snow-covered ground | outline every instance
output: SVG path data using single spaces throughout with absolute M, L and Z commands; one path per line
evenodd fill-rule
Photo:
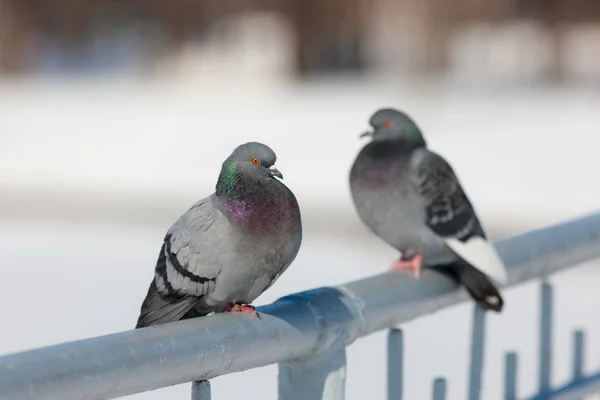
M 353 212 L 347 189 L 347 172 L 361 143 L 358 138 L 374 108 L 385 105 L 400 107 L 412 114 L 426 133 L 430 146 L 450 159 L 487 225 L 497 232 L 515 231 L 593 211 L 600 202 L 596 173 L 600 168 L 597 132 L 600 125 L 600 97 L 586 90 L 548 89 L 473 91 L 452 87 L 386 81 L 362 83 L 341 80 L 301 85 L 217 81 L 105 82 L 0 82 L 0 252 L 3 289 L 0 293 L 0 310 L 4 323 L 0 332 L 0 354 L 132 328 L 150 279 L 161 238 L 171 222 L 196 199 L 211 192 L 222 161 L 237 144 L 251 140 L 265 141 L 278 153 L 278 166 L 299 200 L 307 221 L 303 248 L 291 269 L 256 304 L 265 304 L 284 294 L 324 285 L 338 284 L 383 271 L 395 254 L 365 232 Z M 431 390 L 431 379 L 441 374 L 449 378 L 449 399 L 463 399 L 466 385 L 470 306 L 462 305 L 407 324 L 407 399 L 426 399 Z M 537 285 L 529 284 L 506 291 L 506 312 L 489 318 L 484 399 L 500 399 L 504 351 L 519 350 L 519 390 L 522 395 L 533 392 L 536 384 Z M 600 323 L 597 267 L 588 266 L 555 276 L 556 289 L 555 382 L 566 381 L 570 366 L 570 329 L 585 326 L 590 335 L 587 364 L 593 370 L 600 366 Z M 385 398 L 384 333 L 359 340 L 349 348 L 348 399 Z M 243 398 L 267 400 L 276 398 L 276 366 L 213 379 L 213 395 L 215 399 Z M 130 397 L 137 399 L 187 398 L 189 384 Z
M 347 186 L 347 175 L 353 159 L 363 143 L 358 138 L 375 108 L 389 104 L 409 111 L 425 132 L 431 147 L 449 158 L 485 219 L 505 221 L 510 215 L 535 224 L 593 210 L 600 201 L 600 189 L 594 179 L 600 160 L 597 154 L 600 119 L 600 96 L 585 90 L 523 89 L 519 91 L 499 88 L 492 92 L 470 92 L 456 88 L 386 81 L 375 83 L 334 82 L 303 85 L 256 83 L 217 80 L 177 82 L 166 80 L 152 82 L 68 82 L 0 83 L 0 189 L 3 215 L 57 214 L 60 203 L 74 213 L 89 209 L 110 213 L 126 204 L 135 216 L 147 209 L 172 207 L 172 213 L 158 221 L 162 226 L 198 197 L 212 191 L 222 160 L 240 143 L 251 140 L 265 141 L 278 153 L 278 167 L 306 210 L 330 210 L 336 216 L 355 220 Z M 47 209 L 27 203 L 33 210 L 23 207 L 33 193 L 49 198 Z M 154 221 L 153 212 L 140 218 L 144 222 Z

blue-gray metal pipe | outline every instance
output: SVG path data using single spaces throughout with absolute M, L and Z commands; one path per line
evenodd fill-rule
M 484 364 L 485 336 L 485 310 L 476 304 L 473 307 L 472 335 L 471 338 L 471 349 L 469 371 L 469 383 L 468 400 L 479 400 L 481 395 L 482 376 Z
M 575 330 L 573 337 L 573 381 L 578 381 L 584 377 L 584 370 L 585 338 L 583 330 Z
M 550 392 L 551 384 L 552 343 L 552 324 L 553 302 L 553 290 L 550 284 L 544 282 L 541 286 L 540 317 L 540 323 L 539 360 L 539 384 L 538 389 L 540 394 L 545 394 Z
M 433 388 L 432 399 L 435 400 L 445 400 L 446 398 L 446 386 L 447 386 L 445 378 L 436 378 L 433 383 Z
M 403 394 L 404 369 L 403 366 L 404 359 L 403 330 L 395 328 L 390 330 L 388 335 L 387 358 L 388 381 L 387 396 L 388 400 L 402 400 Z
M 322 352 L 306 358 L 279 363 L 278 390 L 278 400 L 344 400 L 345 396 L 346 364 L 346 356 L 345 347 L 340 347 L 333 350 Z
M 530 400 L 578 400 L 586 396 L 600 393 L 600 372 L 587 376 L 575 382 L 571 382 L 561 387 L 554 389 L 550 394 L 539 394 L 531 398 Z
M 211 400 L 211 386 L 209 381 L 205 380 L 201 381 L 196 381 L 192 383 L 192 391 L 191 400 Z
M 270 305 L 258 309 L 262 314 L 262 320 L 239 314 L 221 314 L 78 341 L 0 357 L 0 399 L 12 400 L 108 399 L 186 382 L 209 379 L 224 374 L 301 358 L 351 343 L 357 338 L 401 323 L 468 299 L 467 294 L 443 275 L 425 270 L 418 281 L 407 273 L 385 273 L 334 288 L 322 288 L 287 296 Z M 500 255 L 507 265 L 510 285 L 553 273 L 579 263 L 600 257 L 600 213 L 498 241 L 497 246 Z
M 504 400 L 517 400 L 517 389 L 516 385 L 517 377 L 517 354 L 513 352 L 506 353 L 505 362 L 505 383 Z

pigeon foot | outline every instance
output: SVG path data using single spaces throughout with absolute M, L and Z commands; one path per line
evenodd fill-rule
M 405 260 L 401 259 L 394 262 L 390 267 L 390 271 L 403 270 L 407 270 L 412 271 L 415 278 L 419 278 L 421 274 L 422 264 L 422 255 L 416 255 L 410 260 Z
M 248 314 L 254 317 L 260 318 L 260 315 L 255 311 L 255 307 L 251 305 L 247 304 L 229 304 L 225 310 L 224 312 L 243 312 Z

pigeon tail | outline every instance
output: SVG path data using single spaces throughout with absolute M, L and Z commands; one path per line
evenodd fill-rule
M 448 275 L 463 285 L 472 297 L 483 309 L 497 312 L 501 312 L 504 302 L 501 295 L 490 279 L 486 275 L 463 260 L 459 260 L 451 264 L 435 269 Z

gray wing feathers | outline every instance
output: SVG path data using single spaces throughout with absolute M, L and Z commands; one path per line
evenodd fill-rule
M 193 307 L 196 301 L 193 297 L 187 296 L 179 298 L 162 298 L 158 291 L 154 280 L 150 286 L 148 293 L 142 305 L 136 328 L 138 328 L 175 321 L 182 319 Z
M 221 271 L 222 263 L 222 252 L 220 248 L 223 227 L 219 222 L 217 213 L 212 206 L 211 197 L 198 202 L 173 225 L 165 237 L 157 262 L 155 270 L 155 276 L 142 307 L 138 327 L 179 320 L 192 310 L 199 297 L 212 293 L 215 289 L 216 279 Z
M 470 266 L 502 283 L 507 281 L 506 268 L 492 245 L 486 240 L 486 236 L 471 204 L 452 169 L 444 159 L 429 151 L 422 149 L 416 153 L 412 160 L 414 182 L 424 202 L 428 227 L 438 235 L 451 250 Z M 461 282 L 470 288 L 471 293 L 478 298 L 475 289 L 476 284 L 484 284 L 470 279 L 477 279 L 471 272 L 465 272 L 469 275 L 462 276 Z M 486 290 L 489 296 L 496 297 L 500 300 L 491 306 L 502 308 L 502 300 L 497 291 Z
M 446 238 L 455 238 L 463 242 L 474 236 L 486 237 L 471 204 L 463 190 L 454 172 L 448 163 L 440 156 L 425 149 L 421 149 L 414 152 L 411 162 L 411 176 L 417 191 L 425 202 L 426 220 L 427 225 L 437 234 Z
M 169 294 L 200 296 L 210 293 L 214 290 L 215 280 L 221 270 L 222 264 L 220 259 L 222 255 L 219 246 L 222 236 L 219 231 L 219 225 L 215 219 L 215 212 L 209 197 L 197 203 L 173 225 L 166 235 L 163 248 L 164 254 L 164 268 L 160 265 L 161 257 L 157 265 L 155 278 L 160 292 L 159 277 L 166 276 L 166 281 L 170 286 L 164 294 Z

